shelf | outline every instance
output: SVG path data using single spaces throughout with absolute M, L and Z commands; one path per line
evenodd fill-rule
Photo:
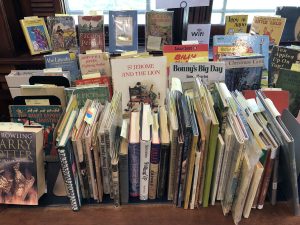
M 185 210 L 181 208 L 176 208 L 169 204 L 141 204 L 139 205 L 129 205 L 116 208 L 110 205 L 101 205 L 83 206 L 79 212 L 72 212 L 69 207 L 63 206 L 57 207 L 14 207 L 8 206 L 4 211 L 0 212 L 1 220 L 5 225 L 19 224 L 21 220 L 23 225 L 39 224 L 46 225 L 50 224 L 61 225 L 88 225 L 93 224 L 102 225 L 100 224 L 109 225 L 174 225 L 234 225 L 231 215 L 225 217 L 222 213 L 221 206 L 219 205 L 192 210 Z M 293 225 L 300 224 L 300 217 L 294 217 L 287 207 L 286 203 L 282 202 L 275 206 L 268 204 L 261 210 L 253 210 L 249 219 L 243 219 L 240 223 L 241 225 L 254 224 L 264 225 L 268 224 L 277 225 Z

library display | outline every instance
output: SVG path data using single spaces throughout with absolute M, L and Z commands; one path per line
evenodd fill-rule
M 248 15 L 226 15 L 225 31 L 218 35 L 211 35 L 211 24 L 185 24 L 186 39 L 182 45 L 175 42 L 177 29 L 175 10 L 145 12 L 144 46 L 139 46 L 137 10 L 119 11 L 109 11 L 109 33 L 105 34 L 104 15 L 84 15 L 78 17 L 78 24 L 72 16 L 62 15 L 24 18 L 20 23 L 31 55 L 43 53 L 43 69 L 36 70 L 14 69 L 5 78 L 14 101 L 7 107 L 10 114 L 10 122 L 0 122 L 0 204 L 37 205 L 42 202 L 57 204 L 69 204 L 73 211 L 79 211 L 83 204 L 112 204 L 116 207 L 132 203 L 166 202 L 179 208 L 195 210 L 220 204 L 223 214 L 231 216 L 236 225 L 244 218 L 250 218 L 252 210 L 262 210 L 266 202 L 276 205 L 278 201 L 286 201 L 292 215 L 300 215 L 300 146 L 299 137 L 300 125 L 296 118 L 300 112 L 300 85 L 299 8 L 285 7 L 276 9 L 277 16 L 255 16 L 247 34 Z M 66 187 L 59 195 L 53 186 Z M 294 42 L 283 45 L 283 40 Z M 108 39 L 109 45 L 105 45 L 105 35 Z M 51 167 L 56 168 L 56 172 L 51 173 Z M 166 4 L 159 1 L 159 8 Z

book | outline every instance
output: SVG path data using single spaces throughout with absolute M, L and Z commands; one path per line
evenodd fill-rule
M 215 35 L 213 38 L 213 61 L 217 61 L 221 60 L 223 56 L 245 56 L 258 54 L 262 54 L 264 57 L 264 69 L 268 70 L 269 60 L 269 37 L 266 35 L 261 35 L 239 34 L 233 35 Z
M 57 54 L 45 55 L 45 67 L 48 68 L 62 68 L 63 71 L 70 71 L 71 78 L 71 82 L 76 82 L 74 81 L 80 78 L 80 72 L 78 68 L 78 65 L 76 57 L 74 53 L 63 53 L 61 54 Z
M 216 82 L 224 82 L 225 80 L 225 64 L 222 62 L 208 62 L 198 63 L 176 62 L 170 64 L 170 72 L 169 76 L 170 76 L 169 80 L 171 81 L 173 77 L 175 77 L 179 78 L 182 83 L 182 86 L 184 90 L 189 89 L 193 87 L 194 79 L 197 77 L 201 79 L 203 83 L 209 86 L 211 86 Z M 171 85 L 170 83 L 169 86 Z
M 211 28 L 211 24 L 188 24 L 187 33 L 187 41 L 190 41 L 197 40 L 199 44 L 205 44 L 209 45 L 210 34 Z
M 261 16 L 254 16 L 250 29 L 250 33 L 252 34 L 261 35 L 265 35 L 269 36 L 269 44 L 272 45 L 279 45 L 283 31 L 286 22 L 286 18 L 281 17 Z
M 56 52 L 68 50 L 75 51 L 77 50 L 77 42 L 75 24 L 74 18 L 71 16 L 63 15 L 65 16 L 48 16 L 47 19 L 47 24 L 50 36 L 53 49 Z
M 150 12 L 146 12 L 146 19 L 145 36 L 146 50 L 149 51 L 162 51 L 162 47 L 165 45 L 169 45 L 172 44 L 173 40 L 173 11 L 148 11 Z
M 98 99 L 99 100 L 101 104 L 105 104 L 105 102 L 109 100 L 109 96 L 110 96 L 108 88 L 108 86 L 102 85 L 100 86 L 95 85 L 91 86 L 87 86 L 73 87 L 67 88 L 65 89 L 66 97 L 66 101 L 69 101 L 72 94 L 77 96 L 78 103 L 78 107 L 80 108 L 83 107 L 87 99 L 94 100 L 94 99 Z
M 150 166 L 150 162 L 151 140 L 151 122 L 153 122 L 149 119 L 151 116 L 151 108 L 149 104 L 142 104 L 141 113 L 141 126 L 140 155 L 140 200 L 147 200 L 148 198 L 149 175 Z
M 139 178 L 140 172 L 140 130 L 139 132 L 140 126 L 140 112 L 138 111 L 132 111 L 130 115 L 130 123 L 129 134 L 128 155 L 128 160 L 129 182 L 129 196 L 132 197 L 139 197 L 140 191 L 140 176 Z
M 111 60 L 112 72 L 112 77 L 113 85 L 114 89 L 120 91 L 122 94 L 122 110 L 126 109 L 131 108 L 143 101 L 150 103 L 152 105 L 158 105 L 162 106 L 164 103 L 166 95 L 167 84 L 166 63 L 166 56 L 159 56 L 161 57 L 137 58 L 117 58 Z
M 232 35 L 236 33 L 247 33 L 247 27 L 248 15 L 227 15 L 225 19 L 225 35 Z
M 300 28 L 299 30 L 300 19 L 299 17 L 300 7 L 292 7 L 285 6 L 281 7 L 277 7 L 276 10 L 276 15 L 278 15 L 282 17 L 282 18 L 286 18 L 286 23 L 283 32 L 281 40 L 282 42 L 293 41 L 300 41 Z
M 78 31 L 79 41 L 80 53 L 85 53 L 87 50 L 98 49 L 102 50 L 104 53 L 105 47 L 105 43 L 104 22 L 104 16 L 102 15 L 95 15 L 93 16 L 78 16 Z
M 294 49 L 282 46 L 273 46 L 270 56 L 270 62 L 268 74 L 268 85 L 272 87 L 276 86 L 277 78 L 278 80 L 279 72 L 280 68 L 287 69 L 291 69 L 293 64 L 296 63 L 300 64 L 300 50 L 298 49 Z
M 151 150 L 150 155 L 150 170 L 149 187 L 149 191 L 148 196 L 149 194 L 149 199 L 156 199 L 157 195 L 158 178 L 159 172 L 160 157 L 161 145 L 161 138 L 159 134 L 159 125 L 160 127 L 159 120 L 159 114 L 155 111 L 152 115 L 153 120 L 153 124 L 151 128 L 152 130 Z
M 277 87 L 281 87 L 284 91 L 285 90 L 289 91 L 290 95 L 289 96 L 289 109 L 292 114 L 296 117 L 298 114 L 300 107 L 300 97 L 299 88 L 300 76 L 300 72 L 289 70 L 284 69 L 280 69 L 279 74 L 279 76 L 276 85 Z
M 168 126 L 168 122 L 167 111 L 165 106 L 161 106 L 160 109 L 159 114 L 160 112 L 159 121 L 160 133 L 161 141 L 160 158 L 159 171 L 158 178 L 157 193 L 157 197 L 160 199 L 164 198 L 167 190 L 167 186 L 169 169 L 170 148 L 170 138 Z
M 1 145 L 0 150 L 3 154 L 0 155 L 0 163 L 1 173 L 0 177 L 1 187 L 1 193 L 0 204 L 6 204 L 31 205 L 38 205 L 38 200 L 45 192 L 46 187 L 44 166 L 43 153 L 43 129 L 40 127 L 25 127 L 19 124 L 8 126 L 4 124 L 1 125 L 0 138 Z
M 48 52 L 53 49 L 52 48 L 50 38 L 45 22 L 43 18 L 33 17 L 31 17 L 27 19 L 26 18 L 21 20 L 20 21 L 21 26 L 31 55 L 41 54 L 42 53 Z
M 129 10 L 125 11 L 109 11 L 109 52 L 114 53 L 118 52 L 131 51 L 137 51 L 138 47 L 138 32 L 137 26 L 138 28 L 137 21 L 137 11 L 135 10 Z
M 95 73 L 100 73 L 101 76 L 105 75 L 107 76 L 111 76 L 110 56 L 109 55 L 108 53 L 104 52 L 103 53 L 87 54 L 79 54 L 79 63 L 82 76 L 83 75 Z
M 264 56 L 250 56 L 244 57 L 226 56 L 221 59 L 225 62 L 225 83 L 229 91 L 233 91 L 238 90 L 240 91 L 245 90 L 256 90 L 260 89 L 261 85 L 261 80 L 264 63 Z
M 163 46 L 163 55 L 166 56 L 167 60 L 167 67 L 169 72 L 169 70 L 170 64 L 174 62 L 188 62 L 194 59 L 198 59 L 202 61 L 207 62 L 208 60 L 208 45 L 206 44 L 199 44 L 197 45 L 167 45 Z
M 35 125 L 39 124 L 44 126 L 43 134 L 44 140 L 44 154 L 46 159 L 57 158 L 58 155 L 57 150 L 55 145 L 55 141 L 53 137 L 53 133 L 56 126 L 57 125 L 63 111 L 61 106 L 57 105 L 42 105 L 44 106 L 38 105 L 10 105 L 9 108 L 11 120 L 13 122 L 23 123 L 25 125 Z
M 123 119 L 122 127 L 121 132 L 121 141 L 120 145 L 119 162 L 119 166 L 120 186 L 120 198 L 121 204 L 123 204 L 128 203 L 129 195 L 129 187 L 128 160 L 128 145 L 129 119 Z

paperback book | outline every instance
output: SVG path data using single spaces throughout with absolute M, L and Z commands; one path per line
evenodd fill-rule
M 225 35 L 232 35 L 236 33 L 247 33 L 247 27 L 248 15 L 227 15 L 225 21 Z

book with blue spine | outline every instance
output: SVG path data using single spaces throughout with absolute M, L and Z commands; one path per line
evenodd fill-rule
M 133 51 L 138 50 L 138 32 L 137 15 L 137 11 L 135 10 L 128 10 L 126 11 L 109 11 L 109 43 L 110 49 L 108 50 L 112 53 L 128 51 Z
M 252 35 L 239 33 L 234 35 L 215 35 L 213 38 L 213 61 L 217 61 L 221 60 L 223 56 L 246 56 L 258 54 L 262 54 L 264 57 L 264 69 L 268 69 L 269 59 L 269 36 L 265 35 Z
M 76 57 L 74 53 L 65 53 L 61 54 L 57 54 L 45 55 L 45 67 L 48 68 L 62 68 L 63 71 L 70 71 L 71 78 L 71 82 L 73 82 L 78 79 L 80 79 L 80 72 L 78 67 L 78 63 Z

